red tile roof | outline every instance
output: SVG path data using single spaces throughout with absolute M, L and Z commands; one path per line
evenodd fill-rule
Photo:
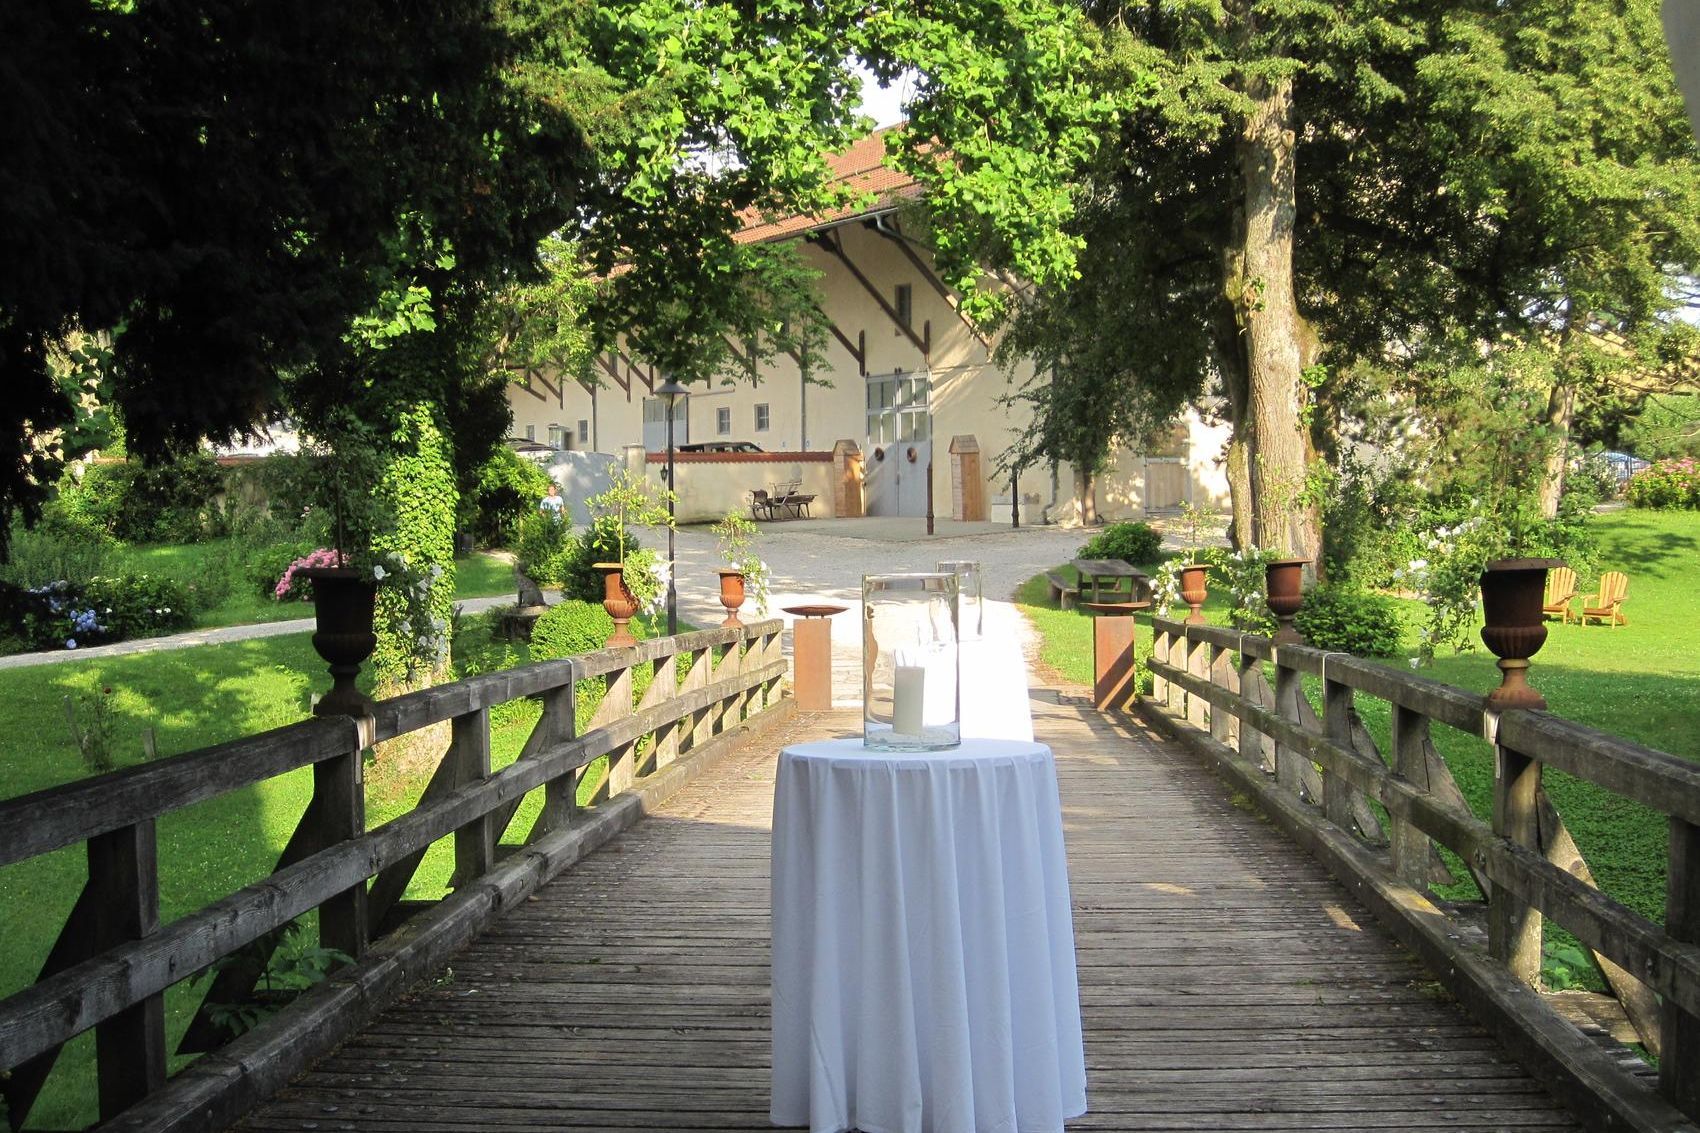
M 884 164 L 885 136 L 893 127 L 886 127 L 870 134 L 828 159 L 834 182 L 844 184 L 858 194 L 873 194 L 871 200 L 818 216 L 793 215 L 772 221 L 752 214 L 736 238 L 739 243 L 767 242 L 799 234 L 824 225 L 881 210 L 898 201 L 919 196 L 922 188 L 913 178 Z

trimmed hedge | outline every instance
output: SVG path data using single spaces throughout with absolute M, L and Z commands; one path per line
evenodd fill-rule
M 1371 657 L 1393 657 L 1401 652 L 1401 623 L 1393 599 L 1341 585 L 1324 585 L 1310 591 L 1294 620 L 1295 627 L 1314 648 Z
M 1162 541 L 1162 534 L 1143 522 L 1125 522 L 1111 525 L 1094 537 L 1081 547 L 1076 557 L 1086 559 L 1117 559 L 1133 564 L 1148 564 L 1157 561 Z

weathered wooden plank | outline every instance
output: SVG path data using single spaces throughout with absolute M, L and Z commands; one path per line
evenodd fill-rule
M 491 775 L 491 741 L 488 708 L 482 708 L 453 719 L 450 753 L 447 758 L 456 765 L 456 782 L 463 785 L 484 782 Z M 452 889 L 484 875 L 494 863 L 496 842 L 501 832 L 495 826 L 495 815 L 487 812 L 454 831 L 455 866 L 449 884 Z
M 0 802 L 0 829 L 7 833 L 0 841 L 0 867 L 107 833 L 361 747 L 357 725 L 347 717 L 313 719 L 242 739 L 85 779 Z
M 1540 786 L 1541 764 L 1523 754 L 1501 745 L 1496 746 L 1493 800 L 1493 832 L 1516 846 L 1538 853 L 1539 839 L 1537 796 Z M 1496 886 L 1488 899 L 1489 953 L 1504 964 L 1515 977 L 1532 987 L 1538 985 L 1541 962 L 1542 913 L 1528 904 L 1514 886 Z

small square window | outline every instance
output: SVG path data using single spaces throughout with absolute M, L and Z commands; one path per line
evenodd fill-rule
M 566 431 L 561 425 L 551 424 L 548 428 L 548 443 L 557 450 L 565 447 L 567 442 Z
M 536 428 L 534 424 L 529 424 L 525 426 L 525 439 L 528 441 L 535 441 L 536 437 Z
M 755 405 L 754 410 L 755 432 L 766 432 L 769 428 L 770 418 L 769 405 L 764 403 Z
M 586 419 L 579 419 L 577 426 L 577 436 L 580 443 L 589 443 L 589 421 Z
M 912 286 L 908 284 L 898 284 L 895 290 L 895 307 L 899 323 L 905 327 L 910 327 L 912 323 Z
M 720 436 L 730 436 L 732 429 L 732 410 L 728 407 L 721 407 L 716 409 L 716 433 Z

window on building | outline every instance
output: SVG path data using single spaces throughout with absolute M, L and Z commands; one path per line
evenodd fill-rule
M 577 436 L 579 444 L 588 444 L 590 439 L 589 432 L 589 421 L 586 419 L 579 419 L 577 426 Z
M 866 397 L 867 438 L 870 445 L 884 445 L 902 441 L 927 441 L 930 437 L 930 419 L 928 409 L 930 380 L 927 374 L 896 374 L 869 377 L 867 382 Z
M 732 411 L 730 407 L 719 407 L 716 411 L 716 433 L 720 436 L 730 436 L 732 429 Z
M 764 432 L 769 429 L 770 421 L 769 404 L 763 403 L 754 406 L 754 429 L 758 432 Z
M 552 448 L 563 449 L 567 444 L 567 434 L 565 428 L 557 424 L 551 424 L 548 428 L 548 442 Z
M 534 424 L 529 424 L 525 426 L 525 439 L 528 441 L 535 441 L 536 437 L 536 428 Z
M 895 290 L 895 306 L 898 320 L 905 328 L 913 325 L 912 313 L 912 286 L 908 284 L 897 284 Z

